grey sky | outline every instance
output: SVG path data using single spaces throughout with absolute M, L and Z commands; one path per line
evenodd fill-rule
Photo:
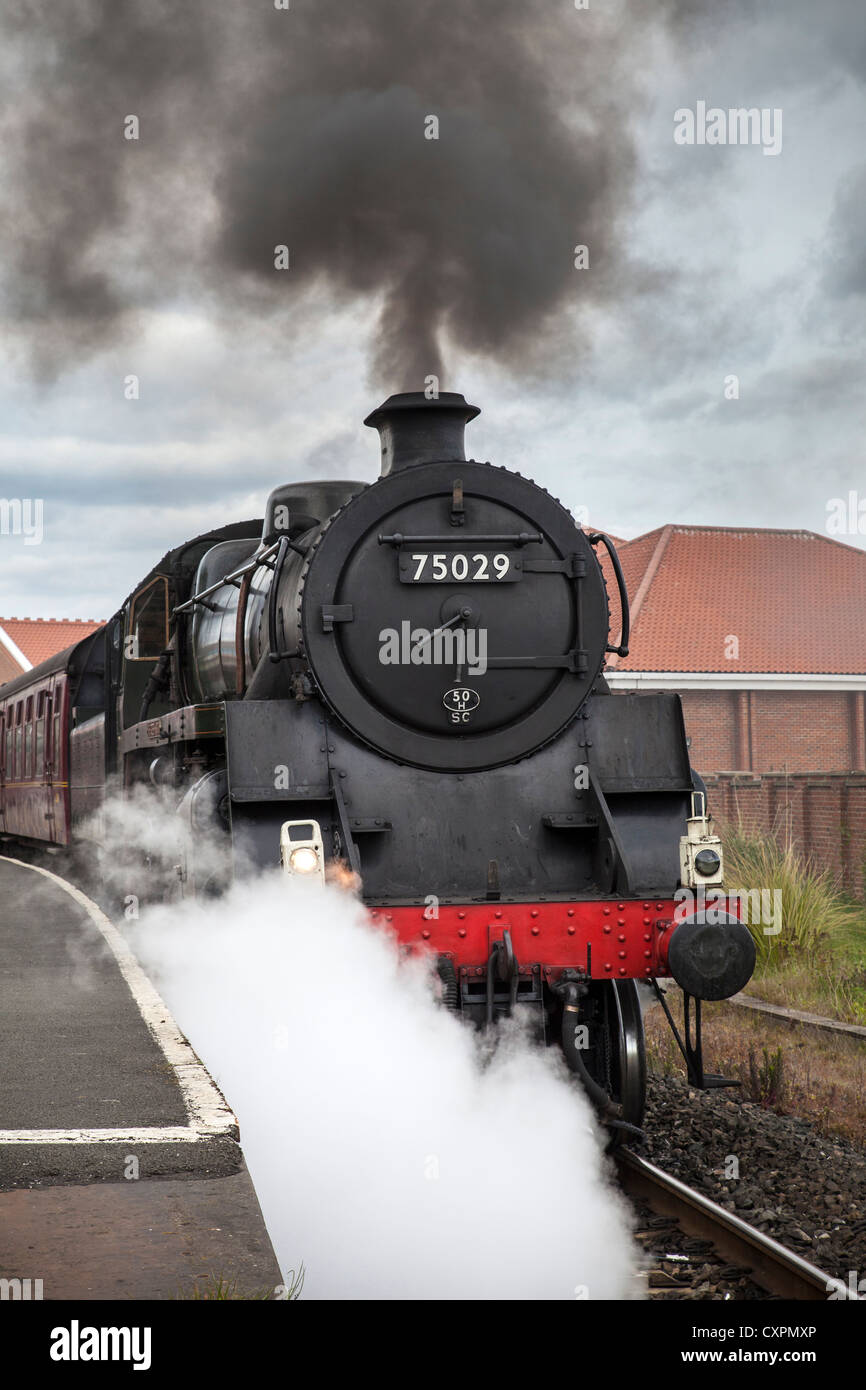
M 863 459 L 866 296 L 864 112 L 866 21 L 860 2 L 667 5 L 667 23 L 638 27 L 632 8 L 590 0 L 593 24 L 569 95 L 567 66 L 557 59 L 554 84 L 574 141 L 581 142 L 582 93 L 598 126 L 593 138 L 612 167 L 605 126 L 624 165 L 595 184 L 587 167 L 587 204 L 596 209 L 593 235 L 567 225 L 560 250 L 570 278 L 527 268 L 539 285 L 536 317 L 530 289 L 503 285 L 521 328 L 489 350 L 449 298 L 438 319 L 445 389 L 461 390 L 484 412 L 467 430 L 469 452 L 521 470 L 616 534 L 631 536 L 669 521 L 824 530 L 829 498 L 866 493 Z M 148 208 L 108 187 L 97 147 L 83 149 L 93 164 L 93 198 L 117 199 L 119 210 L 94 243 L 108 260 L 120 321 L 103 340 L 83 338 L 74 276 L 86 273 L 66 249 L 62 185 L 43 208 L 16 179 L 5 179 L 0 239 L 11 244 L 35 236 L 26 280 L 5 279 L 0 497 L 42 497 L 45 533 L 41 546 L 0 534 L 0 614 L 105 617 L 167 547 L 211 525 L 259 514 L 272 486 L 313 473 L 374 479 L 379 451 L 361 418 L 400 382 L 388 380 L 376 325 L 383 303 L 395 304 L 389 257 L 399 257 L 400 237 L 392 232 L 365 269 L 343 268 L 329 280 L 328 248 L 307 283 L 293 264 L 297 296 L 274 314 L 265 281 L 223 296 L 220 273 L 152 274 L 148 235 L 181 266 L 195 243 L 208 256 L 208 111 L 186 110 L 186 63 L 195 64 L 197 35 L 186 34 L 171 92 L 194 136 L 172 156 L 170 143 L 131 152 L 148 160 Z M 484 300 L 532 260 L 533 209 L 558 231 L 571 204 L 531 183 L 532 118 L 549 119 L 542 96 L 529 94 L 512 189 L 502 168 L 488 196 L 503 227 L 488 229 L 466 257 L 484 283 L 474 313 L 497 319 Z M 441 111 L 437 185 L 444 189 L 452 156 L 472 183 L 472 152 L 501 147 L 508 93 L 478 95 L 486 128 L 472 132 L 472 82 L 407 62 L 401 110 Z M 782 108 L 783 150 L 774 158 L 755 146 L 678 146 L 673 141 L 674 111 L 708 105 Z M 19 128 L 25 39 L 15 33 L 2 61 L 13 91 L 2 128 Z M 545 7 L 539 34 L 547 45 L 589 19 L 564 0 Z M 539 132 L 539 147 L 558 178 L 571 166 L 561 130 Z M 161 187 L 173 210 L 182 207 L 188 158 L 189 222 L 176 234 L 153 200 Z M 57 272 L 65 288 L 41 321 L 37 289 Z M 335 160 L 336 180 L 327 187 L 329 218 L 338 218 L 347 166 Z M 106 122 L 135 108 L 116 82 Z M 573 244 L 590 241 L 590 270 L 571 270 Z M 389 170 L 370 168 L 362 197 L 370 200 Z M 140 377 L 140 400 L 125 401 L 122 382 L 130 372 Z M 25 27 L 28 64 L 41 52 L 39 31 Z M 493 55 L 506 38 L 491 23 L 486 41 Z M 728 375 L 739 378 L 739 400 L 724 399 Z M 358 91 L 377 90 L 367 70 L 357 76 Z M 353 95 L 349 63 L 341 99 Z M 459 224 L 449 254 L 462 255 Z M 865 533 L 838 538 L 866 547 Z

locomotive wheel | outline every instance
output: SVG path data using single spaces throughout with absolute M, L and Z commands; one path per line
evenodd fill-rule
M 623 1122 L 640 1129 L 644 1116 L 646 1096 L 646 1065 L 645 1038 L 639 994 L 635 980 L 605 982 L 605 988 L 612 996 L 608 1016 L 611 1021 L 611 1074 L 614 1096 L 621 1106 Z M 619 1143 L 626 1137 L 627 1131 L 613 1130 Z
M 589 1026 L 590 1045 L 579 1061 L 569 1062 L 579 1072 L 584 1064 L 588 1093 L 610 1129 L 612 1149 L 629 1138 L 630 1126 L 639 1130 L 644 1116 L 646 1093 L 646 1063 L 644 1033 L 640 1001 L 635 980 L 595 982 L 585 1000 L 579 1019 Z

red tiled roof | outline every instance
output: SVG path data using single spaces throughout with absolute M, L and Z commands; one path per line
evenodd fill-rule
M 866 551 L 808 531 L 668 525 L 618 547 L 630 601 L 632 622 L 629 657 L 622 661 L 611 655 L 608 665 L 624 670 L 866 674 Z M 608 560 L 603 561 L 610 599 L 612 641 L 621 623 L 616 583 Z M 738 638 L 738 654 L 734 659 L 725 654 L 731 637 Z
M 98 620 L 80 620 L 0 618 L 0 626 L 33 666 L 37 665 L 81 640 L 102 625 Z M 15 670 L 15 675 L 20 674 L 20 670 Z M 10 675 L 2 679 L 12 679 Z M 0 649 L 5 650 L 0 642 Z

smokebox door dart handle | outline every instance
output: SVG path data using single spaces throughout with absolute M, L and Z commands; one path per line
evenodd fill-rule
M 463 616 L 462 610 L 456 614 L 450 619 L 439 627 L 429 633 L 427 637 L 415 644 L 416 648 L 422 647 L 436 636 L 460 621 Z

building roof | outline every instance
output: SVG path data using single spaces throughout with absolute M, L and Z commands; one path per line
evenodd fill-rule
M 808 531 L 667 525 L 623 544 L 618 549 L 629 596 L 632 622 L 628 658 L 609 657 L 608 665 L 621 671 L 682 672 L 758 672 L 866 674 L 866 550 Z M 609 561 L 603 560 L 610 601 L 612 642 L 620 626 L 620 610 L 616 583 Z
M 78 642 L 102 625 L 98 620 L 82 620 L 13 618 L 0 618 L 0 682 L 10 680 Z M 6 670 L 11 662 L 13 669 Z

